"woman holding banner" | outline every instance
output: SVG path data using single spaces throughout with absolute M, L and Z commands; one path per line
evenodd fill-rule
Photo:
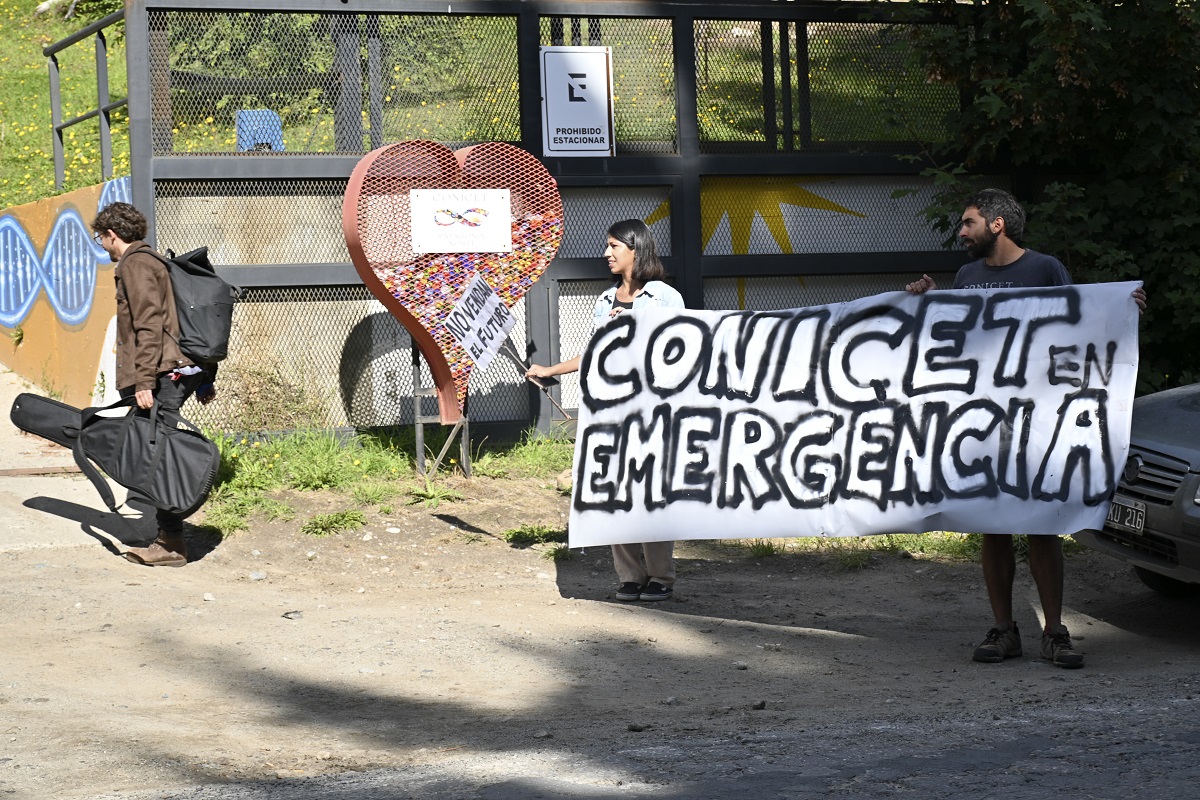
M 646 224 L 637 218 L 614 223 L 607 231 L 607 244 L 604 254 L 615 283 L 600 295 L 594 307 L 594 328 L 598 329 L 611 318 L 624 312 L 649 307 L 685 308 L 679 292 L 664 282 L 667 274 L 658 256 L 653 236 Z M 612 545 L 615 566 L 620 584 L 614 597 L 622 601 L 664 601 L 672 596 L 675 573 L 672 541 L 647 543 Z M 576 357 L 551 366 L 533 365 L 527 372 L 527 377 L 549 377 L 578 371 L 582 356 Z

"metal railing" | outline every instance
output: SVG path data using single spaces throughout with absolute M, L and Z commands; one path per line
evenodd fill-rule
M 44 48 L 43 53 L 48 59 L 53 136 L 53 150 L 56 190 L 62 190 L 65 182 L 65 153 L 64 130 L 93 118 L 99 118 L 99 131 L 102 177 L 106 181 L 112 178 L 112 148 L 110 124 L 112 111 L 128 104 L 127 96 L 109 102 L 107 42 L 103 33 L 104 29 L 124 19 L 125 13 L 122 9 L 87 26 L 74 34 Z M 60 72 L 57 54 L 69 47 L 90 37 L 95 36 L 95 52 L 97 83 L 97 102 L 96 107 L 67 121 L 62 120 Z

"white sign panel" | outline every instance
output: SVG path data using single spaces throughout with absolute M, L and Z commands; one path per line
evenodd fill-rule
M 438 253 L 499 253 L 513 251 L 510 194 L 509 189 L 411 189 L 409 193 L 411 216 L 412 251 L 417 254 Z
M 472 359 L 478 371 L 486 370 L 515 324 L 515 320 L 510 310 L 482 277 L 476 274 L 469 283 L 463 295 L 442 323 Z
M 541 47 L 541 65 L 544 156 L 614 156 L 614 121 L 612 95 L 611 49 L 607 47 L 556 47 Z
M 1138 360 L 1138 310 L 1130 295 L 1138 282 L 1033 289 L 937 291 L 918 296 L 898 291 L 848 303 L 763 313 L 684 311 L 650 308 L 618 316 L 596 332 L 583 357 L 569 538 L 571 547 L 677 539 L 862 535 L 946 530 L 976 533 L 1066 534 L 1102 526 L 1127 453 Z

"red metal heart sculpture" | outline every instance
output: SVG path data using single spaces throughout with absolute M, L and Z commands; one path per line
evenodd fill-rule
M 343 229 L 352 262 L 365 285 L 405 327 L 429 365 L 436 386 L 441 422 L 449 425 L 461 418 L 474 361 L 444 323 L 474 276 L 481 276 L 510 309 L 547 268 L 562 241 L 563 207 L 555 180 L 532 154 L 508 144 L 491 142 L 453 151 L 434 141 L 410 141 L 384 146 L 364 156 L 353 171 L 346 190 L 343 207 Z M 414 189 L 506 189 L 510 191 L 512 252 L 419 254 L 413 251 L 410 193 Z

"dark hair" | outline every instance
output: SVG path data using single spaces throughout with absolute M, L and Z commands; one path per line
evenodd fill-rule
M 1020 246 L 1023 238 L 1026 218 L 1024 209 L 1011 193 L 1000 189 L 988 188 L 977 192 L 965 201 L 965 208 L 976 208 L 989 226 L 998 218 L 1003 218 L 1005 224 L 1004 231 L 1008 238 Z
M 627 219 L 615 223 L 607 230 L 607 235 L 616 239 L 634 252 L 635 258 L 631 278 L 636 285 L 643 286 L 650 281 L 666 279 L 667 273 L 659 258 L 654 238 L 646 224 L 641 219 Z
M 148 224 L 145 216 L 130 204 L 122 202 L 114 202 L 104 207 L 96 216 L 91 225 L 94 232 L 99 233 L 105 233 L 110 230 L 120 239 L 127 244 L 144 239 L 147 233 Z

